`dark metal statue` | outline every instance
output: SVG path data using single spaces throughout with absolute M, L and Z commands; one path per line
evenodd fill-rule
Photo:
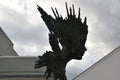
M 68 62 L 72 59 L 76 59 L 81 60 L 83 55 L 87 49 L 86 50 L 85 44 L 87 37 L 88 31 L 88 27 L 86 23 L 87 19 L 86 16 L 83 22 L 81 21 L 80 14 L 80 9 L 79 7 L 78 16 L 76 16 L 74 6 L 73 4 L 72 7 L 68 8 L 70 9 L 68 11 L 67 3 L 65 3 L 66 5 L 67 17 L 64 19 L 58 12 L 56 8 L 55 7 L 55 11 L 51 6 L 51 8 L 55 16 L 55 20 L 51 15 L 48 15 L 41 7 L 37 5 L 39 7 L 37 8 L 40 13 L 43 20 L 47 26 L 47 27 L 49 30 L 49 43 L 52 49 L 52 51 L 47 51 L 41 56 L 39 56 L 39 60 L 35 62 L 35 68 L 39 68 L 45 66 L 47 67 L 45 74 L 47 79 L 49 78 L 52 73 L 54 77 L 54 80 L 67 80 L 65 72 L 65 69 Z

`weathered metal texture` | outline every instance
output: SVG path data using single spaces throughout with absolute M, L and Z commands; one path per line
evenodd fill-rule
M 55 7 L 55 10 L 51 7 L 52 10 L 54 15 L 55 15 L 55 19 L 51 16 L 46 13 L 41 7 L 37 5 L 38 6 L 38 10 L 40 13 L 43 20 L 47 26 L 47 27 L 49 30 L 49 43 L 52 49 L 52 51 L 47 51 L 41 56 L 39 56 L 39 60 L 35 62 L 35 68 L 39 68 L 45 66 L 47 66 L 47 69 L 45 75 L 46 75 L 46 79 L 48 79 L 52 72 L 54 76 L 54 80 L 67 80 L 65 73 L 65 68 L 67 63 L 72 59 L 76 59 L 81 60 L 83 55 L 87 49 L 86 50 L 85 44 L 87 37 L 88 31 L 88 27 L 86 21 L 87 23 L 87 19 L 85 16 L 84 22 L 81 21 L 80 12 L 80 7 L 79 9 L 77 18 L 75 12 L 74 5 L 72 5 L 68 11 L 68 8 L 67 3 L 65 3 L 66 5 L 67 16 L 64 20 L 63 18 L 58 12 L 58 11 Z M 62 48 L 60 48 L 59 44 L 61 44 Z

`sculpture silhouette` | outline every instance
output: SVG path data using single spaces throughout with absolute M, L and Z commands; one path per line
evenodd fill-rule
M 87 19 L 85 16 L 84 22 L 81 21 L 80 14 L 80 7 L 78 13 L 78 17 L 76 17 L 74 6 L 73 4 L 71 9 L 71 6 L 69 10 L 68 9 L 67 3 L 65 3 L 66 5 L 67 16 L 64 20 L 63 18 L 58 12 L 56 8 L 55 7 L 55 11 L 51 6 L 52 11 L 54 14 L 55 18 L 54 18 L 46 13 L 41 7 L 37 5 L 39 7 L 37 8 L 40 13 L 43 20 L 47 26 L 47 27 L 49 30 L 49 43 L 52 49 L 52 51 L 47 51 L 41 56 L 39 56 L 39 58 L 35 63 L 35 68 L 39 68 L 45 66 L 47 67 L 45 74 L 46 75 L 46 79 L 48 79 L 53 72 L 54 80 L 67 80 L 65 72 L 65 68 L 67 63 L 72 59 L 76 59 L 81 60 L 83 55 L 87 49 L 86 50 L 85 44 L 87 37 L 88 31 L 88 27 L 86 23 Z M 60 47 L 61 44 L 61 49 Z

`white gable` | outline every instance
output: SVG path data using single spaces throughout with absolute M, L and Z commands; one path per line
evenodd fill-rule
M 0 26 L 0 56 L 17 56 L 17 55 L 13 48 L 13 44 L 4 32 L 1 28 Z
M 46 80 L 44 75 L 46 68 L 47 67 L 43 67 L 39 69 L 34 69 L 35 62 L 38 58 L 37 57 L 29 56 L 0 56 L 0 80 Z M 51 77 L 47 80 L 53 80 L 53 78 Z
M 119 80 L 120 78 L 120 47 L 117 48 L 110 53 L 99 61 L 85 71 L 76 77 L 74 80 Z

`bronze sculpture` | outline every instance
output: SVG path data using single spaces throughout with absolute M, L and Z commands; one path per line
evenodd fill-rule
M 41 56 L 39 56 L 39 61 L 38 59 L 35 63 L 35 68 L 39 68 L 45 66 L 47 67 L 45 74 L 46 75 L 46 79 L 48 79 L 53 72 L 54 80 L 67 80 L 65 72 L 65 68 L 67 63 L 72 59 L 76 59 L 81 60 L 83 55 L 87 49 L 86 50 L 85 44 L 87 37 L 88 31 L 88 27 L 86 22 L 87 20 L 86 16 L 83 23 L 81 20 L 80 13 L 80 7 L 78 13 L 78 17 L 76 17 L 74 6 L 73 4 L 71 9 L 71 6 L 69 10 L 68 9 L 67 3 L 65 3 L 66 5 L 67 17 L 65 19 L 60 15 L 59 14 L 56 8 L 55 7 L 55 11 L 51 6 L 51 8 L 55 16 L 55 19 L 51 16 L 46 13 L 41 7 L 37 5 L 39 7 L 37 8 L 40 13 L 42 18 L 50 32 L 49 33 L 49 43 L 52 49 L 52 51 L 47 51 Z M 61 49 L 60 47 L 61 44 Z

